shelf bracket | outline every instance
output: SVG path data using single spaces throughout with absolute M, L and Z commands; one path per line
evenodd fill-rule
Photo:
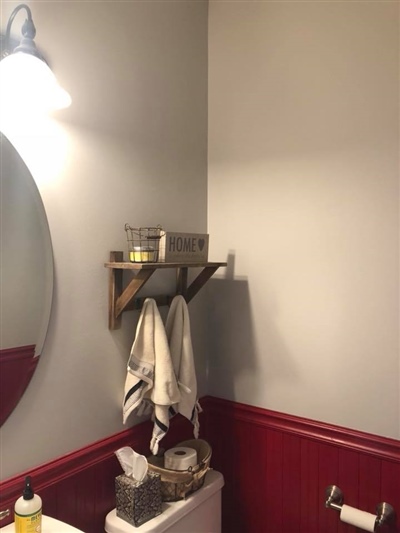
M 216 266 L 205 266 L 198 276 L 196 277 L 188 288 L 185 297 L 186 302 L 189 303 L 200 290 L 207 282 L 217 270 L 220 265 Z
M 179 294 L 183 296 L 188 304 L 216 271 L 220 266 L 226 266 L 226 263 L 131 263 L 123 261 L 123 252 L 117 251 L 110 252 L 110 262 L 104 264 L 109 268 L 109 330 L 119 329 L 121 322 L 122 312 L 134 309 L 141 309 L 143 303 L 146 298 L 142 297 L 137 298 L 136 295 L 157 269 L 170 268 L 175 268 L 177 272 L 176 283 L 176 293 L 173 295 L 152 296 L 158 305 L 170 305 L 175 295 Z M 188 267 L 199 267 L 203 269 L 201 271 L 188 287 Z M 123 270 L 135 270 L 135 276 L 123 290 Z

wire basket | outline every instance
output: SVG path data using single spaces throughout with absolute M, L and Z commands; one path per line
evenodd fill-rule
M 158 261 L 160 239 L 165 233 L 160 225 L 153 227 L 132 228 L 127 222 L 125 225 L 125 229 L 127 236 L 128 243 L 129 261 L 135 263 L 152 263 Z
M 148 468 L 150 473 L 161 475 L 161 490 L 162 500 L 167 502 L 185 499 L 188 495 L 202 487 L 204 483 L 206 474 L 210 469 L 210 464 L 212 453 L 212 449 L 209 443 L 202 439 L 190 439 L 179 443 L 175 446 L 184 446 L 193 448 L 197 451 L 198 465 L 182 471 L 167 469 L 164 466 L 164 457 L 156 456 L 152 456 L 148 457 Z

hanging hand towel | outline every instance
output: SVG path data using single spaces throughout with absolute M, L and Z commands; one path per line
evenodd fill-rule
M 190 321 L 188 309 L 185 299 L 180 294 L 173 299 L 167 318 L 166 325 L 166 331 L 174 370 L 178 383 L 181 395 L 181 399 L 178 404 L 172 406 L 172 414 L 178 412 L 192 422 L 194 426 L 194 436 L 198 439 L 199 431 L 198 413 L 202 411 L 197 401 L 197 384 L 190 328 Z
M 144 303 L 137 327 L 135 338 L 128 363 L 123 406 L 123 420 L 125 424 L 129 416 L 141 403 L 143 399 L 154 405 L 154 428 L 150 447 L 153 454 L 158 453 L 158 444 L 168 430 L 169 426 L 168 408 L 180 400 L 180 394 L 172 364 L 170 352 L 164 326 L 155 301 L 148 297 Z

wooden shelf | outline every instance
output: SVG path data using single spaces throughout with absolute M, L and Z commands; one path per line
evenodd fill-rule
M 158 305 L 169 305 L 176 294 L 181 294 L 185 299 L 188 304 L 216 271 L 220 267 L 226 266 L 227 263 L 218 262 L 196 263 L 132 263 L 123 261 L 123 252 L 115 251 L 110 253 L 110 261 L 103 265 L 110 270 L 109 275 L 109 329 L 116 329 L 120 326 L 122 313 L 127 310 L 140 309 L 146 297 L 137 297 L 137 294 L 156 270 L 163 269 L 176 269 L 177 278 L 176 293 L 172 295 L 151 296 Z M 134 277 L 123 291 L 123 270 L 129 270 L 134 272 Z M 188 287 L 188 268 L 203 268 L 197 276 Z

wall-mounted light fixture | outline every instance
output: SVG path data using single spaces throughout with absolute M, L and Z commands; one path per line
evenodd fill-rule
M 32 109 L 42 112 L 65 108 L 71 104 L 71 97 L 58 83 L 55 76 L 38 50 L 34 41 L 36 30 L 34 25 L 30 8 L 25 4 L 20 4 L 13 11 L 8 21 L 5 36 L 1 39 L 0 62 L 0 104 L 3 110 L 9 108 L 14 100 L 19 108 Z M 11 36 L 11 27 L 18 12 L 23 9 L 27 12 L 27 17 L 22 27 L 22 39 L 19 45 L 14 49 Z

